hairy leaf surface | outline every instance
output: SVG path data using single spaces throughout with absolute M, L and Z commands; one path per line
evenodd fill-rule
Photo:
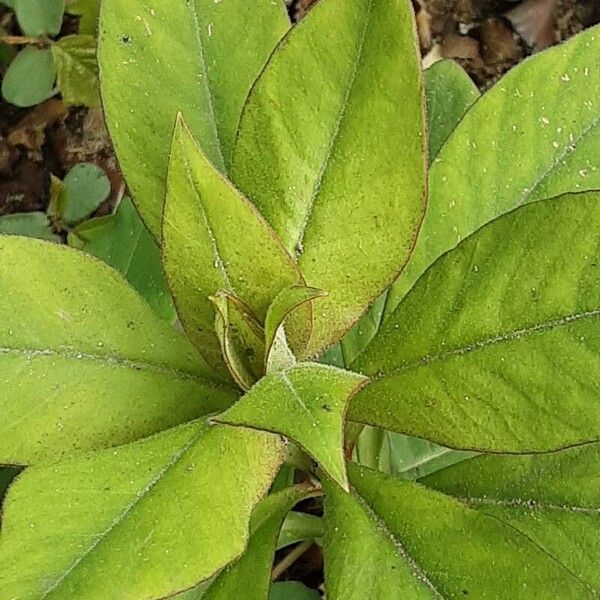
M 29 464 L 78 452 L 126 443 L 225 407 L 235 399 L 237 393 L 214 382 L 210 371 L 190 343 L 154 313 L 117 273 L 103 263 L 83 253 L 56 244 L 13 236 L 0 236 L 0 305 L 3 318 L 0 327 L 0 440 L 0 464 Z
M 281 0 L 229 0 L 218 2 L 211 0 L 106 0 L 102 4 L 99 50 L 102 92 L 107 122 L 120 164 L 141 214 L 155 236 L 160 237 L 160 224 L 167 172 L 169 145 L 177 113 L 181 110 L 209 160 L 221 171 L 227 170 L 242 107 L 251 86 L 266 62 L 274 47 L 291 25 Z
M 531 201 L 552 197 L 563 193 L 600 189 L 600 168 L 596 161 L 600 151 L 600 116 L 597 91 L 600 87 L 600 28 L 596 27 L 585 31 L 565 43 L 535 55 L 514 68 L 477 102 L 454 131 L 436 158 L 430 172 L 428 210 L 411 260 L 393 289 L 392 307 L 396 306 L 420 276 L 438 257 L 489 221 Z
M 262 324 L 269 306 L 280 290 L 293 284 L 302 284 L 302 279 L 297 267 L 272 230 L 253 205 L 238 192 L 212 165 L 194 140 L 190 131 L 180 118 L 177 125 L 172 146 L 163 228 L 163 261 L 180 319 L 188 335 L 211 364 L 216 365 L 221 363 L 220 347 L 214 330 L 215 312 L 209 297 L 221 290 L 235 295 L 251 309 Z
M 178 596 L 176 600 L 232 600 L 237 598 L 247 600 L 266 600 L 270 588 L 272 564 L 275 552 L 278 533 L 287 514 L 296 503 L 310 495 L 311 488 L 305 485 L 292 487 L 266 497 L 255 508 L 250 521 L 250 537 L 246 550 L 240 559 L 226 568 L 208 585 Z
M 366 380 L 360 375 L 328 366 L 301 362 L 295 367 L 273 373 L 266 376 L 232 407 L 216 419 L 221 422 L 251 427 L 281 433 L 296 442 L 315 458 L 325 472 L 343 487 L 347 486 L 343 452 L 343 425 L 346 405 L 349 398 Z
M 338 340 L 397 275 L 410 254 L 424 211 L 426 156 L 421 73 L 410 3 L 406 0 L 324 0 L 315 6 L 278 48 L 254 87 L 244 110 L 234 154 L 233 178 L 277 231 L 289 252 L 295 254 L 308 284 L 328 292 L 315 313 L 315 323 L 306 356 L 316 355 Z M 335 35 L 322 34 L 330 29 Z
M 545 600 L 551 598 L 592 600 L 595 596 L 578 578 L 531 540 L 513 527 L 456 499 L 412 482 L 396 479 L 351 463 L 348 470 L 353 490 L 348 495 L 333 484 L 327 484 L 325 510 L 327 527 L 325 536 L 326 584 L 330 600 L 362 600 L 366 598 L 409 598 L 413 600 L 453 599 L 467 597 L 483 600 Z
M 504 452 L 545 451 L 598 439 L 600 432 L 600 409 L 597 402 L 600 388 L 600 272 L 597 265 L 600 249 L 600 196 L 597 192 L 564 196 L 527 205 L 487 225 L 433 265 L 387 321 L 355 366 L 358 370 L 377 379 L 354 398 L 349 411 L 349 418 L 432 440 L 448 447 Z
M 195 422 L 134 444 L 45 467 L 32 468 L 19 477 L 9 492 L 4 508 L 0 546 L 0 588 L 5 598 L 44 598 L 58 600 L 113 598 L 117 589 L 119 598 L 160 598 L 190 587 L 211 576 L 242 554 L 246 544 L 250 515 L 254 506 L 266 492 L 282 459 L 281 444 L 276 437 L 265 433 L 223 426 L 211 427 Z
M 600 573 L 598 569 L 600 558 L 600 444 L 594 443 L 550 454 L 516 456 L 484 456 L 444 469 L 422 480 L 424 484 L 456 498 L 468 506 L 498 519 L 514 527 L 526 535 L 585 583 L 598 595 L 600 588 Z

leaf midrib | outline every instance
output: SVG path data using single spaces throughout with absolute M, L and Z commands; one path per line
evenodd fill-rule
M 388 371 L 382 370 L 381 376 L 375 379 L 380 379 L 402 373 L 411 370 L 437 363 L 453 357 L 467 355 L 505 342 L 509 342 L 529 336 L 538 334 L 568 326 L 582 319 L 600 317 L 600 308 L 561 316 L 553 319 L 530 325 L 501 334 L 473 341 L 458 347 L 436 354 L 423 356 L 415 360 L 400 365 Z
M 212 382 L 207 378 L 191 371 L 173 368 L 165 365 L 143 361 L 135 361 L 119 355 L 111 354 L 101 354 L 71 350 L 47 348 L 36 348 L 5 346 L 0 346 L 0 356 L 5 355 L 21 356 L 27 360 L 42 357 L 56 357 L 76 361 L 86 361 L 139 371 L 145 371 L 173 377 L 184 380 L 191 380 L 208 384 L 214 387 L 220 387 L 216 382 Z
M 528 191 L 522 193 L 519 197 L 516 205 L 519 206 L 527 203 L 535 199 L 535 192 L 545 181 L 548 177 L 552 175 L 556 168 L 570 152 L 570 146 L 575 146 L 600 124 L 600 114 L 590 122 L 573 141 L 566 145 L 552 160 L 550 165 L 539 177 Z
M 359 65 L 362 59 L 366 35 L 370 21 L 373 4 L 373 0 L 369 0 L 364 24 L 359 43 L 356 57 L 344 96 L 335 122 L 332 130 L 332 134 L 326 152 L 324 159 L 314 184 L 309 201 L 308 207 L 295 243 L 292 247 L 297 261 L 303 252 L 303 244 L 306 232 L 313 213 L 317 197 L 319 195 L 321 188 L 335 145 L 340 133 L 342 122 L 345 116 L 350 96 L 355 83 Z
M 368 517 L 379 531 L 385 535 L 392 544 L 400 558 L 405 562 L 414 578 L 425 585 L 439 600 L 448 600 L 435 586 L 426 572 L 408 552 L 404 546 L 393 532 L 389 528 L 387 524 L 370 505 L 364 497 L 354 490 L 353 496 L 361 507 L 367 514 Z
M 226 268 L 226 262 L 223 258 L 219 247 L 218 238 L 214 231 L 201 196 L 197 189 L 194 179 L 191 166 L 184 148 L 184 169 L 188 183 L 195 196 L 199 209 L 202 214 L 207 233 L 210 240 L 216 267 L 223 278 L 227 291 L 235 292 L 235 288 L 232 283 Z
M 461 497 L 453 496 L 459 501 L 465 504 L 475 507 L 481 507 L 490 506 L 504 508 L 514 508 L 516 509 L 525 508 L 531 511 L 535 510 L 565 512 L 600 515 L 600 507 L 595 507 L 579 506 L 568 504 L 564 505 L 536 500 L 516 497 L 512 498 L 470 497 Z
M 209 78 L 205 55 L 204 40 L 200 26 L 200 20 L 197 8 L 196 0 L 192 0 L 188 3 L 192 16 L 193 22 L 193 26 L 196 36 L 199 53 L 199 63 L 200 69 L 199 78 L 201 87 L 204 87 L 207 96 L 210 115 L 210 119 L 214 135 L 220 163 L 217 167 L 224 170 L 225 168 L 225 162 L 222 145 L 216 119 L 215 103 L 211 83 Z
M 117 516 L 104 531 L 95 537 L 87 549 L 78 557 L 73 562 L 51 585 L 42 592 L 41 599 L 46 598 L 64 582 L 68 577 L 95 549 L 112 531 L 120 525 L 135 508 L 143 498 L 145 498 L 167 474 L 184 456 L 196 443 L 205 432 L 204 427 L 193 438 L 174 454 L 165 466 L 136 494 L 134 498 Z

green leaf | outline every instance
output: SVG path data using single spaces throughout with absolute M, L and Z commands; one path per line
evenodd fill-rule
M 49 241 L 60 242 L 61 238 L 54 233 L 47 215 L 40 212 L 33 212 L 29 213 L 18 213 L 7 215 L 0 217 L 0 234 L 5 234 L 18 235 L 48 240 Z
M 224 292 L 220 292 L 210 298 L 216 308 L 217 318 L 216 332 L 220 342 L 222 354 L 229 370 L 235 382 L 244 390 L 250 389 L 264 374 L 264 357 L 265 353 L 264 338 L 264 330 L 255 319 L 251 312 L 238 298 Z
M 85 221 L 68 234 L 69 245 L 82 249 L 99 258 L 120 272 L 157 313 L 172 322 L 175 312 L 163 272 L 159 249 L 153 237 L 145 227 L 130 199 L 125 196 L 114 214 Z
M 103 263 L 81 252 L 47 242 L 13 236 L 0 236 L 0 310 L 3 316 L 0 326 L 0 378 L 3 382 L 0 392 L 0 440 L 0 464 L 29 464 L 83 451 L 126 443 L 227 406 L 235 397 L 235 392 L 212 382 L 210 372 L 190 343 L 157 317 L 117 273 Z
M 68 13 L 80 16 L 79 29 L 80 34 L 95 36 L 97 32 L 100 9 L 101 4 L 100 0 L 75 0 L 68 5 Z
M 355 446 L 355 455 L 357 462 L 364 466 L 402 477 L 404 479 L 414 480 L 456 463 L 474 457 L 474 453 L 448 449 L 429 441 L 396 433 L 373 427 L 365 426 L 358 439 Z
M 297 349 L 305 346 L 309 338 L 312 325 L 312 308 L 311 301 L 326 296 L 325 291 L 303 286 L 292 286 L 282 290 L 274 299 L 268 309 L 265 320 L 265 367 L 267 372 L 293 366 L 295 359 L 286 339 L 291 336 L 290 346 Z
M 296 581 L 287 581 L 283 582 L 277 582 L 272 585 L 268 600 L 318 600 L 322 597 L 316 591 L 308 588 L 301 583 Z
M 479 95 L 477 88 L 462 68 L 455 61 L 445 60 L 436 63 L 424 72 L 425 96 L 426 100 L 429 138 L 429 153 L 430 161 L 436 155 L 440 147 Z M 393 288 L 381 295 L 340 342 L 341 348 L 324 358 L 326 363 L 333 359 L 336 365 L 349 368 L 375 335 L 383 321 L 397 304 L 394 298 Z
M 448 137 L 461 120 L 467 111 L 481 95 L 477 87 L 462 67 L 452 60 L 444 60 L 436 63 L 424 72 L 425 86 L 425 92 L 428 120 L 429 144 L 429 152 L 430 162 L 436 156 Z
M 79 163 L 72 167 L 65 177 L 64 182 L 65 205 L 63 215 L 63 219 L 67 224 L 72 225 L 83 220 L 96 210 L 109 196 L 111 188 L 109 180 L 105 172 L 93 163 Z
M 57 75 L 57 82 L 65 104 L 70 105 L 81 105 L 91 107 L 100 105 L 98 74 L 98 67 L 96 57 L 96 39 L 91 35 L 70 35 L 62 38 L 51 47 Z
M 299 512 L 290 512 L 287 516 L 282 526 L 277 543 L 277 548 L 280 549 L 299 542 L 312 539 L 316 540 L 324 535 L 324 530 L 323 519 L 311 514 Z
M 102 598 L 118 597 L 157 599 L 190 587 L 212 575 L 242 554 L 247 542 L 249 519 L 254 506 L 266 492 L 282 458 L 281 444 L 275 436 L 239 428 L 213 427 L 194 423 L 137 443 L 44 467 L 35 467 L 25 472 L 11 488 L 5 503 L 0 542 L 0 586 L 5 597 L 95 600 Z
M 173 3 L 162 0 L 107 0 L 102 4 L 99 49 L 101 85 L 107 122 L 120 164 L 141 214 L 153 234 L 160 238 L 160 224 L 167 172 L 169 144 L 177 113 L 182 111 L 208 159 L 221 171 L 227 170 L 243 104 L 251 86 L 266 62 L 274 47 L 291 25 L 281 0 L 228 0 L 222 3 L 211 0 L 194 0 Z
M 173 293 L 179 316 L 188 335 L 212 365 L 222 364 L 219 345 L 214 329 L 214 309 L 208 297 L 221 290 L 233 294 L 246 304 L 262 324 L 270 304 L 281 289 L 295 283 L 302 283 L 298 269 L 273 232 L 258 212 L 211 164 L 196 143 L 181 119 L 179 118 L 173 141 L 163 224 L 163 260 L 168 281 Z
M 226 568 L 203 595 L 198 597 L 204 600 L 232 600 L 237 598 L 247 600 L 264 600 L 269 592 L 272 566 L 278 534 L 285 516 L 295 504 L 310 495 L 311 489 L 306 485 L 289 488 L 266 498 L 255 508 L 250 523 L 251 536 L 246 551 L 239 561 Z
M 351 464 L 348 468 L 353 490 L 348 495 L 333 484 L 326 482 L 325 514 L 327 526 L 325 538 L 326 584 L 329 600 L 362 600 L 366 598 L 394 598 L 429 599 L 469 597 L 479 600 L 545 600 L 551 598 L 592 600 L 595 596 L 569 570 L 551 557 L 527 537 L 506 523 L 472 508 L 456 499 L 411 482 L 400 480 Z M 359 578 L 356 565 L 361 565 Z
M 257 206 L 275 229 L 290 252 L 295 254 L 308 285 L 327 291 L 330 295 L 320 301 L 310 342 L 304 356 L 315 356 L 339 339 L 373 301 L 393 281 L 410 255 L 425 207 L 425 173 L 426 159 L 421 72 L 410 3 L 406 0 L 324 0 L 316 5 L 278 48 L 250 94 L 242 119 L 234 156 L 233 179 Z M 335 35 L 324 35 L 323 31 L 335 31 Z
M 456 498 L 470 507 L 510 525 L 529 537 L 549 555 L 562 564 L 597 593 L 600 589 L 600 573 L 598 567 L 600 557 L 600 444 L 591 444 L 546 455 L 504 456 L 492 456 L 480 457 L 443 470 L 423 480 L 426 485 Z
M 65 0 L 12 0 L 12 4 L 20 27 L 24 35 L 36 37 L 45 36 L 54 36 L 58 34 L 62 25 L 65 4 Z
M 590 193 L 564 196 L 524 206 L 492 222 L 436 262 L 418 282 L 356 363 L 356 369 L 378 379 L 355 397 L 349 411 L 349 418 L 431 440 L 455 448 L 513 452 L 546 451 L 597 439 L 600 428 L 600 408 L 596 402 L 600 389 L 600 273 L 596 265 L 600 240 L 600 194 Z
M 587 30 L 561 45 L 539 53 L 514 68 L 477 102 L 454 131 L 436 158 L 430 172 L 428 208 L 412 259 L 394 287 L 391 308 L 395 307 L 420 276 L 438 257 L 489 221 L 523 204 L 569 192 L 600 189 L 600 171 L 595 160 L 600 152 L 600 121 L 595 91 L 600 87 L 600 27 Z
M 295 367 L 270 374 L 262 379 L 232 407 L 216 418 L 219 422 L 250 427 L 283 434 L 297 443 L 313 457 L 325 472 L 343 487 L 347 487 L 347 483 L 343 450 L 343 431 L 344 417 L 347 401 L 366 380 L 360 375 L 328 366 L 301 362 Z
M 389 457 L 388 461 L 390 474 L 398 475 L 405 479 L 414 480 L 452 465 L 472 458 L 476 454 L 469 452 L 452 450 L 425 440 L 391 432 L 385 432 Z
M 54 91 L 55 70 L 51 50 L 47 49 L 39 49 L 33 46 L 27 46 L 20 51 L 11 63 L 2 81 L 2 96 L 8 102 L 20 107 L 29 107 L 39 104 L 53 95 Z

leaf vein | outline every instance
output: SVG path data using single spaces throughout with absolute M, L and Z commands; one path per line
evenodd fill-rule
M 346 113 L 347 108 L 350 95 L 352 91 L 362 56 L 372 8 L 373 0 L 369 0 L 369 4 L 367 8 L 367 14 L 359 43 L 358 50 L 346 91 L 335 123 L 327 150 L 309 199 L 309 204 L 294 246 L 295 250 L 295 258 L 298 259 L 303 250 L 303 243 L 310 219 L 312 215 L 316 199 L 320 191 L 333 151 L 336 142 L 339 136 L 342 122 Z
M 505 342 L 516 340 L 527 336 L 545 332 L 570 325 L 582 319 L 593 318 L 600 315 L 600 308 L 599 308 L 563 316 L 540 323 L 535 324 L 494 336 L 474 341 L 463 346 L 432 355 L 425 356 L 411 362 L 405 363 L 393 369 L 382 374 L 379 378 L 404 372 L 412 369 L 430 365 L 457 356 L 462 356 Z

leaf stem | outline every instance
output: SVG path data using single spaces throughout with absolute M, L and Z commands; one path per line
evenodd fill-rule
M 52 43 L 48 38 L 43 37 L 21 36 L 10 35 L 0 37 L 0 41 L 9 45 L 36 45 L 40 47 L 46 47 Z
M 276 581 L 285 571 L 309 549 L 313 544 L 315 540 L 306 540 L 293 548 L 273 569 L 271 577 L 271 581 Z

